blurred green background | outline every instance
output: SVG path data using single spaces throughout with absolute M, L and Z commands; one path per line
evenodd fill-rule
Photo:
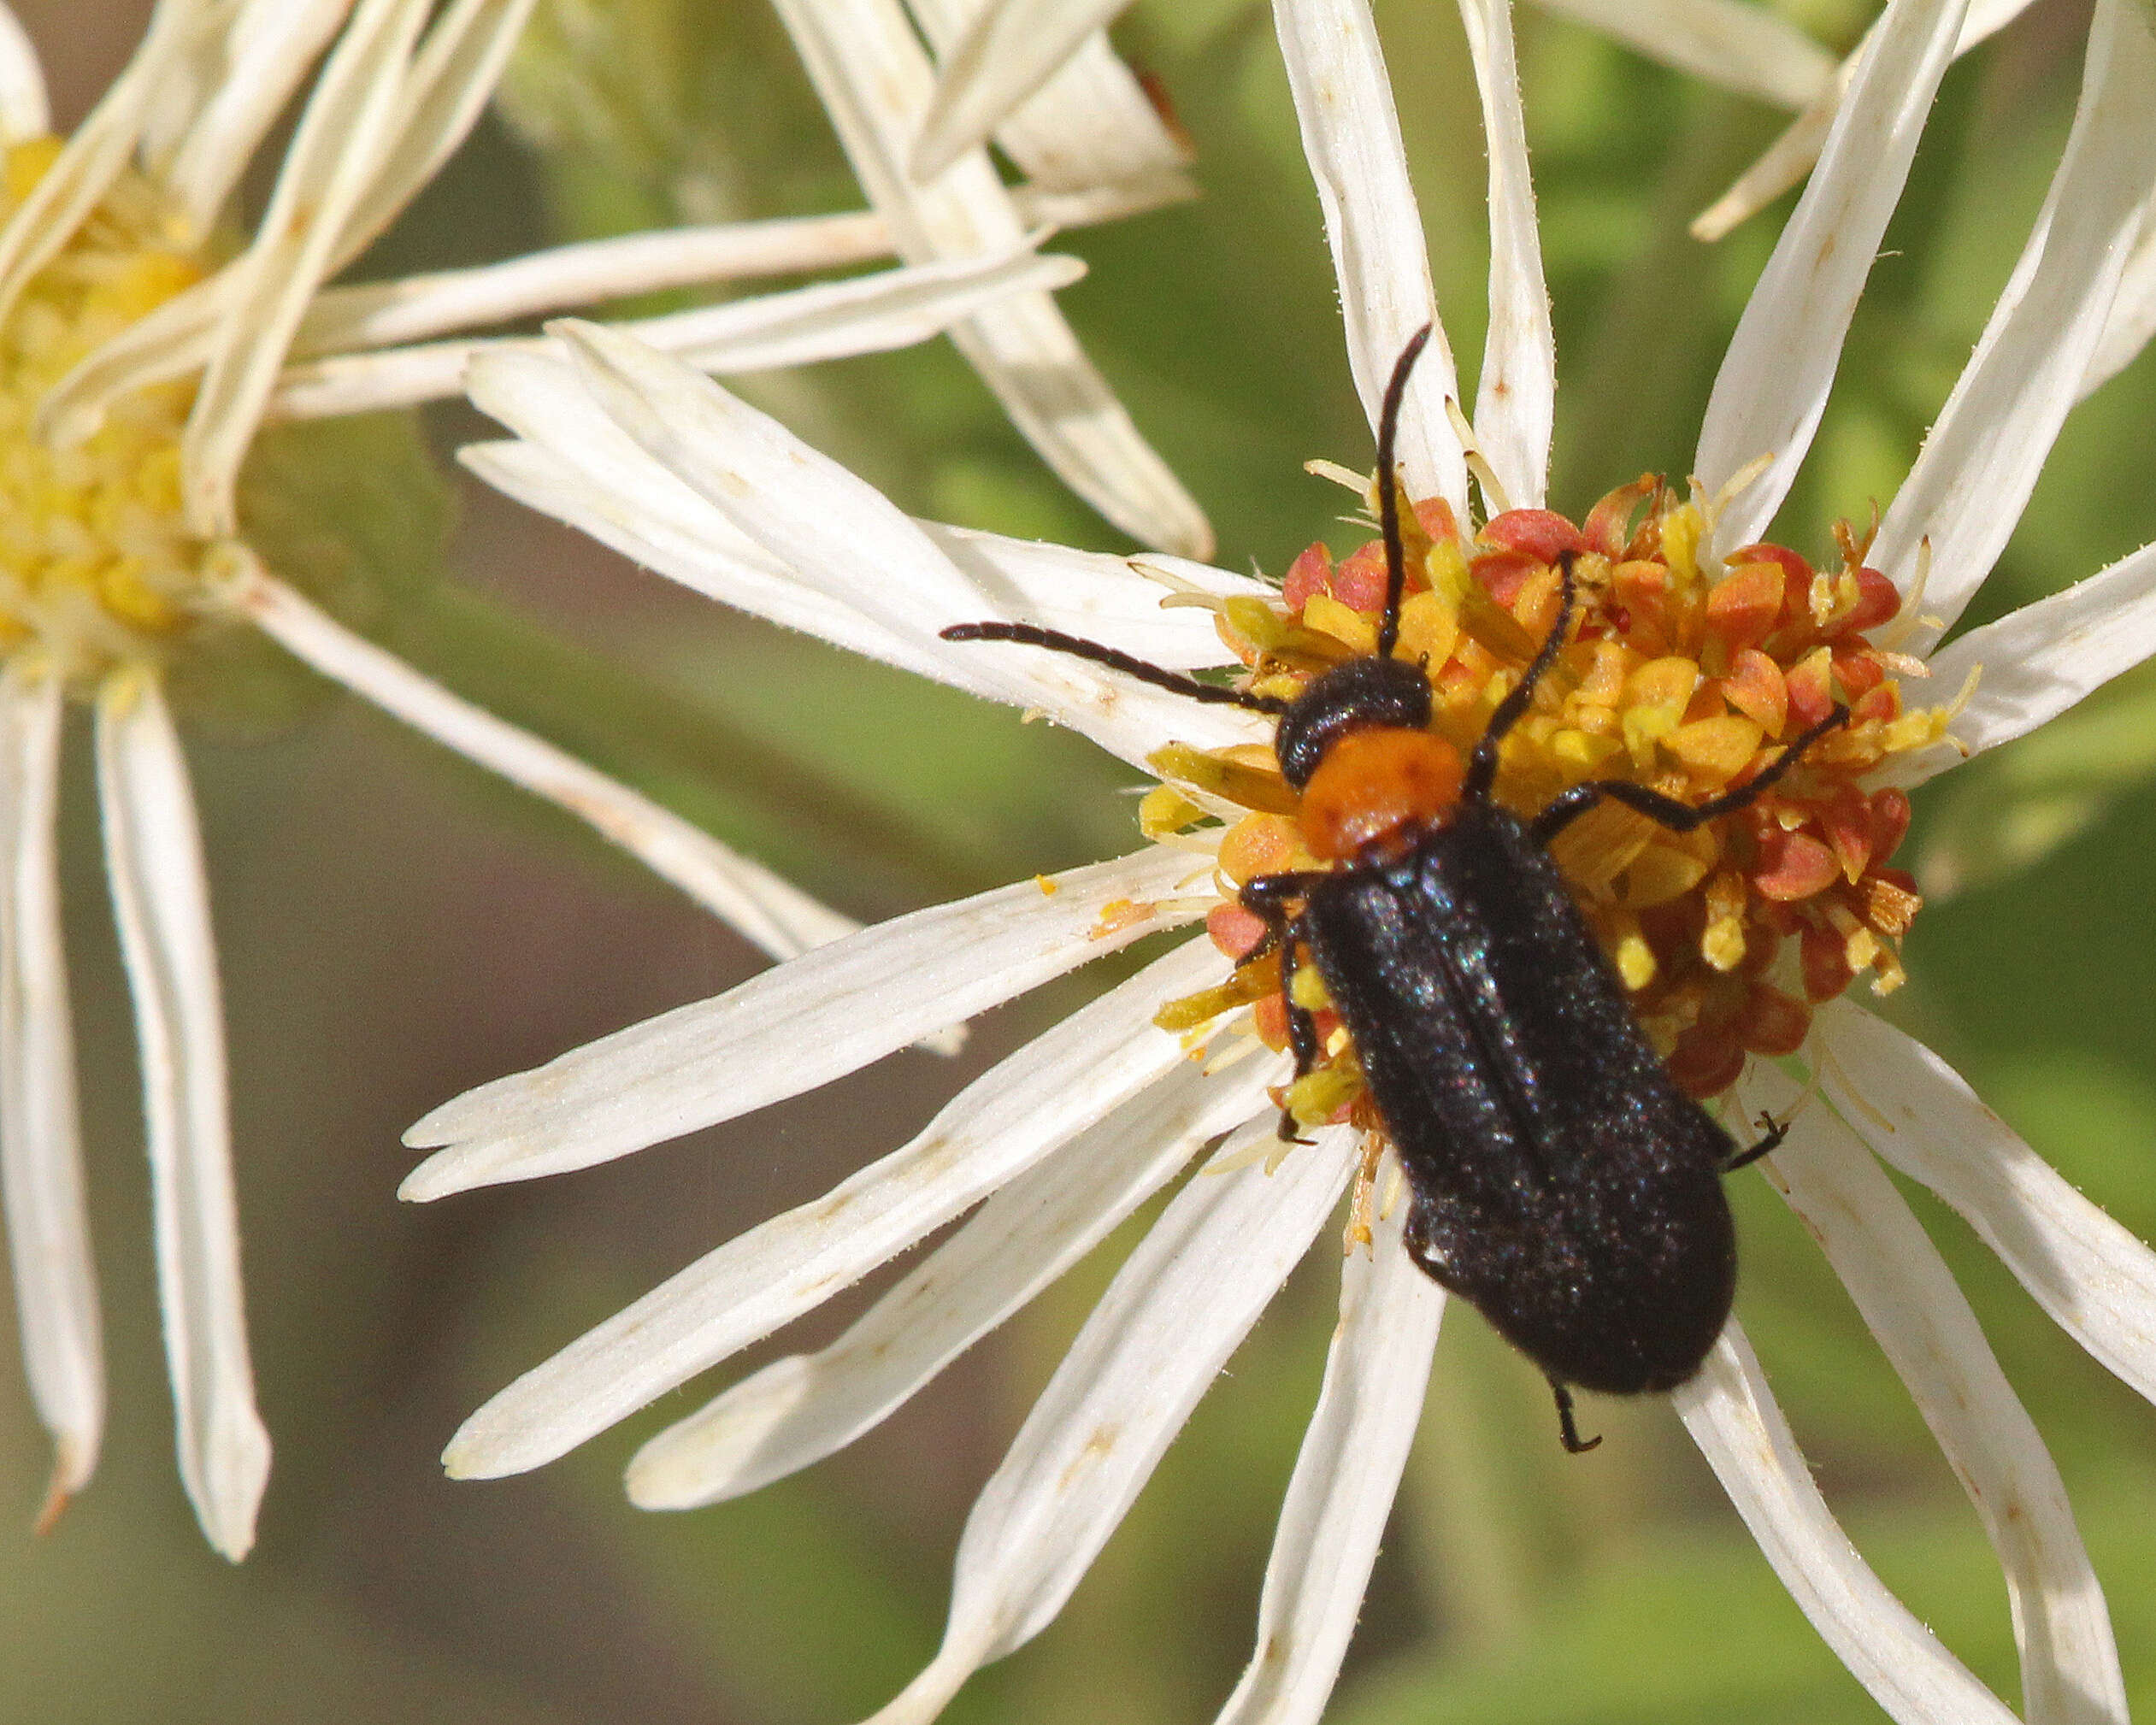
M 241 1204 L 263 1410 L 278 1445 L 260 1545 L 229 1569 L 197 1538 L 172 1474 L 130 1039 L 97 867 L 85 751 L 71 761 L 66 840 L 70 927 L 114 1414 L 98 1478 L 41 1541 L 27 1531 L 48 1457 L 25 1393 L 0 1394 L 0 1719 L 829 1724 L 872 1710 L 928 1657 L 943 1619 L 949 1558 L 970 1498 L 1105 1280 L 1122 1240 L 857 1447 L 745 1502 L 684 1516 L 631 1510 L 618 1471 L 639 1437 L 701 1403 L 706 1383 L 530 1478 L 451 1486 L 434 1461 L 463 1414 L 492 1389 L 719 1239 L 801 1200 L 899 1139 L 962 1080 L 1097 986 L 1090 978 L 995 1014 L 952 1066 L 916 1055 L 723 1129 L 618 1164 L 426 1209 L 399 1208 L 398 1133 L 469 1084 L 715 990 L 755 968 L 752 954 L 580 829 L 347 700 L 314 694 L 209 713 L 193 735 L 229 1004 Z M 645 786 L 851 910 L 871 916 L 1112 852 L 1131 837 L 1127 774 L 1066 737 L 722 615 L 472 486 L 451 515 L 394 422 L 355 434 L 333 469 L 348 515 L 386 509 L 368 628 L 469 692 Z M 1598 1452 L 1564 1457 L 1539 1381 L 1456 1306 L 1440 1344 L 1423 1435 L 1331 1716 L 1342 1722 L 1851 1721 L 1882 1716 L 1808 1629 L 1664 1406 L 1596 1403 Z M 2156 1235 L 2156 683 L 2143 676 L 1922 799 L 1909 855 L 1935 887 L 1907 951 L 1912 981 L 1888 1009 L 1941 1050 L 2035 1145 L 2113 1214 Z M 1158 75 L 1198 150 L 1203 201 L 1057 244 L 1088 257 L 1092 276 L 1063 297 L 1093 356 L 1211 512 L 1222 562 L 1276 569 L 1320 535 L 1339 539 L 1337 493 L 1299 465 L 1370 459 L 1269 17 L 1241 0 L 1148 0 L 1118 29 L 1126 53 Z M 1788 202 L 1711 250 L 1684 224 L 1775 132 L 1779 119 L 1523 9 L 1521 52 L 1563 379 L 1553 506 L 1572 510 L 1652 467 L 1682 474 L 1723 344 Z M 846 209 L 859 197 L 762 0 L 585 0 L 610 51 L 566 58 L 539 37 L 495 119 L 362 268 L 372 274 L 502 256 L 555 238 L 672 221 Z M 1263 1556 L 1334 1322 L 1334 1271 L 1321 1252 L 1279 1298 L 1060 1621 L 984 1675 L 950 1716 L 970 1725 L 1153 1725 L 1209 1717 L 1246 1657 Z M 2046 0 L 1950 77 L 1780 536 L 1817 553 L 1836 515 L 1888 497 L 1965 355 L 2039 203 L 2071 112 L 2087 9 Z M 1747 1254 L 1740 1309 L 1823 1487 L 1871 1561 L 2001 1696 L 2018 1695 L 2003 1588 L 1976 1520 L 1802 1230 L 1756 1175 L 1733 1182 Z M 1038 465 L 947 346 L 753 383 L 748 392 L 922 514 L 1121 550 Z M 2052 1444 L 2110 1598 L 2130 1687 L 2156 1709 L 2156 1416 L 2066 1341 L 1956 1220 L 1912 1192 Z M 2076 414 L 1977 616 L 2044 593 L 2156 535 L 2156 370 L 2145 359 Z M 1463 363 L 1480 353 L 1482 141 L 1450 6 L 1378 7 L 1437 274 Z M 135 0 L 36 0 L 25 8 L 69 125 L 122 62 L 143 14 Z M 1840 48 L 1870 9 L 1794 9 Z M 430 415 L 436 450 L 486 433 L 462 409 Z M 783 1341 L 815 1345 L 864 1298 L 858 1291 Z

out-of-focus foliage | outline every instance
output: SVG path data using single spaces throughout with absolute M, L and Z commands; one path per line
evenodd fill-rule
M 1128 1239 L 1109 1247 L 891 1425 L 820 1469 L 736 1505 L 669 1518 L 630 1510 L 617 1481 L 634 1436 L 698 1404 L 684 1396 L 532 1480 L 451 1487 L 432 1460 L 457 1418 L 492 1389 L 722 1236 L 814 1193 L 922 1121 L 960 1074 L 916 1056 L 720 1133 L 564 1180 L 395 1211 L 396 1129 L 444 1094 L 744 974 L 740 949 L 575 833 L 373 718 L 339 706 L 262 747 L 199 751 L 233 1021 L 250 1297 L 279 1464 L 256 1558 L 234 1574 L 203 1553 L 169 1481 L 130 1096 L 88 1098 L 117 1404 L 104 1472 L 49 1541 L 0 1563 L 0 1716 L 56 1721 L 843 1722 L 874 1710 L 933 1650 L 963 1512 Z M 602 761 L 864 914 L 1106 853 L 1131 837 L 1126 775 L 1069 737 L 714 614 L 474 494 L 446 588 L 421 583 L 365 625 L 468 691 Z M 1458 1309 L 1442 1338 L 1424 1433 L 1332 1718 L 1360 1725 L 1869 1722 L 1881 1716 L 1791 1606 L 1664 1408 L 1594 1403 L 1595 1454 L 1563 1456 L 1540 1382 Z M 1058 240 L 1094 266 L 1063 302 L 1098 360 L 1213 515 L 1227 562 L 1276 570 L 1313 536 L 1344 540 L 1336 490 L 1299 472 L 1311 456 L 1367 465 L 1318 221 L 1264 9 L 1233 0 L 1139 5 L 1118 39 L 1165 85 L 1198 150 L 1202 203 Z M 2131 1227 L 2156 1233 L 2153 685 L 2145 678 L 1921 800 L 1911 855 L 1951 895 L 1919 920 L 1892 1015 L 1937 1045 L 2042 1152 Z M 1718 356 L 1787 204 L 1709 250 L 1683 228 L 1780 123 L 1523 8 L 1521 57 L 1562 361 L 1555 506 L 1574 511 L 1647 468 L 1682 475 Z M 753 0 L 551 0 L 510 90 L 520 143 L 491 132 L 392 242 L 398 264 L 462 261 L 494 239 L 849 207 L 858 197 L 769 12 Z M 1258 1574 L 1332 1322 L 1332 1266 L 1313 1262 L 1222 1380 L 1060 1622 L 961 1696 L 957 1725 L 1163 1725 L 1211 1717 L 1247 1654 Z M 1954 71 L 1859 316 L 1814 460 L 1778 526 L 1806 550 L 1892 492 L 2007 272 L 2065 134 L 2084 17 L 2047 3 Z M 2003 1695 L 2016 1693 L 2004 1589 L 1960 1492 L 1811 1243 L 1757 1175 L 1735 1182 L 1747 1258 L 1741 1310 L 1834 1504 L 1886 1579 Z M 1119 549 L 1042 470 L 956 356 L 945 346 L 754 381 L 754 397 L 925 515 Z M 2060 1460 L 2110 1598 L 2137 1704 L 2156 1710 L 2156 1416 L 2069 1345 L 1957 1221 L 1915 1195 Z M 2059 586 L 2156 534 L 2156 370 L 2141 362 L 2078 415 L 1978 615 Z M 1449 6 L 1379 4 L 1449 329 L 1470 374 L 1482 338 L 1482 154 L 1464 46 Z M 109 1070 L 127 1039 L 80 808 L 70 829 L 86 1071 Z M 0 1501 L 33 1509 L 44 1460 L 26 1407 L 0 1400 Z M 1069 1001 L 1030 1001 L 982 1027 L 968 1072 Z M 1870 9 L 1824 0 L 1791 12 L 1843 45 Z

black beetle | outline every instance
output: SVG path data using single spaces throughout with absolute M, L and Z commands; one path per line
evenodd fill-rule
M 1564 1446 L 1582 1451 L 1568 1386 L 1621 1395 L 1672 1389 L 1695 1375 L 1727 1321 L 1735 1284 L 1735 1231 L 1720 1177 L 1778 1145 L 1786 1127 L 1763 1121 L 1766 1136 L 1747 1151 L 1674 1080 L 1635 1019 L 1624 990 L 1546 847 L 1562 828 L 1606 797 L 1680 833 L 1746 807 L 1785 774 L 1813 742 L 1849 716 L 1838 704 L 1744 786 L 1694 806 L 1624 780 L 1583 782 L 1525 819 L 1493 799 L 1499 747 L 1563 646 L 1577 603 L 1571 553 L 1560 555 L 1560 615 L 1520 680 L 1500 702 L 1465 764 L 1430 727 L 1432 686 L 1420 666 L 1395 657 L 1405 567 L 1393 456 L 1399 402 L 1428 328 L 1412 339 L 1395 366 L 1381 415 L 1377 486 L 1388 580 L 1375 652 L 1326 670 L 1292 701 L 1196 681 L 1083 639 L 1025 625 L 978 623 L 945 629 L 945 639 L 1011 641 L 1078 655 L 1193 698 L 1278 715 L 1275 751 L 1286 781 L 1303 796 L 1306 833 L 1317 804 L 1335 817 L 1329 869 L 1260 875 L 1240 895 L 1269 930 L 1261 951 L 1278 949 L 1298 1077 L 1312 1070 L 1319 1052 L 1313 1015 L 1293 1002 L 1295 969 L 1313 963 L 1340 1019 L 1412 1195 L 1406 1239 L 1420 1268 L 1475 1307 L 1546 1374 L 1556 1395 Z

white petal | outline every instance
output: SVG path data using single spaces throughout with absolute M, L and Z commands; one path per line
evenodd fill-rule
M 1334 1127 L 1269 1174 L 1255 1163 L 1226 1175 L 1198 1175 L 1175 1196 L 1105 1293 L 976 1502 L 961 1540 L 945 1640 L 933 1662 L 873 1720 L 873 1725 L 913 1725 L 933 1719 L 975 1669 L 1022 1646 L 1053 1618 L 1122 1517 L 1175 1434 L 1333 1210 L 1352 1162 L 1353 1132 Z M 1264 1120 L 1249 1130 L 1271 1132 Z
M 643 1509 L 690 1509 L 746 1494 L 836 1451 L 885 1419 L 953 1359 L 1052 1282 L 1185 1165 L 1205 1141 L 1243 1122 L 1265 1106 L 1264 1083 L 1282 1075 L 1279 1063 L 1246 1063 L 1215 1079 L 1185 1060 L 1143 1092 L 993 1194 L 970 1220 L 832 1344 L 816 1354 L 791 1356 L 772 1363 L 644 1445 L 627 1470 L 628 1495 Z
M 1674 68 L 1788 109 L 1801 109 L 1823 94 L 1835 70 L 1835 60 L 1800 29 L 1762 7 L 1734 0 L 1537 0 L 1542 9 L 1577 20 Z
M 223 1031 L 215 949 L 193 804 L 176 734 L 155 680 L 143 672 L 121 671 L 107 680 L 97 697 L 97 752 L 107 870 L 133 1004 L 143 1074 L 161 1304 L 174 1399 L 180 1476 L 207 1538 L 220 1553 L 236 1562 L 249 1550 L 270 1462 L 270 1442 L 256 1410 L 240 1280 L 237 1209 L 231 1169 Z
M 453 0 L 429 29 L 401 85 L 393 131 L 360 198 L 344 217 L 336 237 L 332 271 L 356 257 L 396 219 L 464 140 L 495 88 L 507 59 L 533 9 L 533 0 Z
M 1476 439 L 1513 506 L 1540 508 L 1546 498 L 1555 390 L 1555 356 L 1511 27 L 1511 0 L 1461 0 L 1482 109 L 1488 152 L 1488 205 L 1491 226 L 1490 317 L 1474 420 Z
M 55 1509 L 87 1482 L 97 1458 L 104 1412 L 101 1326 L 81 1169 L 74 1070 L 56 864 L 56 822 L 62 692 L 58 677 L 28 668 L 16 658 L 0 677 L 0 1168 L 26 1374 L 38 1414 L 56 1444 L 51 1503 Z
M 522 1471 L 552 1460 L 655 1398 L 815 1307 L 947 1222 L 1170 1070 L 1184 1057 L 1177 1041 L 1150 1023 L 1160 1004 L 1218 970 L 1218 955 L 1199 940 L 1182 946 L 1028 1045 L 967 1086 L 909 1144 L 864 1169 L 817 1200 L 768 1222 L 712 1251 L 503 1390 L 465 1422 L 445 1452 L 445 1465 L 458 1477 L 492 1477 Z
M 430 9 L 427 0 L 361 0 L 309 98 L 252 245 L 233 267 L 237 280 L 182 439 L 182 490 L 189 527 L 203 537 L 227 538 L 237 532 L 233 492 L 239 469 L 307 301 L 333 265 L 337 237 L 388 147 L 412 44 Z
M 1830 1647 L 1890 1716 L 1903 1725 L 2012 1725 L 2014 1717 L 1886 1588 L 1855 1551 L 1823 1500 L 1739 1324 L 1733 1318 L 1697 1377 L 1672 1393 L 1675 1407 L 1780 1579 Z
M 806 1092 L 1135 939 L 1190 920 L 1196 910 L 1171 898 L 1192 863 L 1176 852 L 1150 851 L 1065 873 L 1044 886 L 1031 880 L 899 917 L 816 949 L 711 999 L 684 1006 L 579 1048 L 535 1070 L 492 1081 L 435 1109 L 405 1134 L 411 1146 L 448 1145 L 409 1175 L 399 1195 L 421 1202 L 480 1186 L 586 1167 Z
M 1210 607 L 1163 604 L 1175 588 L 1147 575 L 1152 569 L 1213 596 L 1276 598 L 1279 590 L 1268 583 L 1194 562 L 1156 553 L 1126 558 L 920 521 L 916 524 L 973 580 L 999 615 L 1019 617 L 1130 652 L 1160 666 L 1175 668 L 1216 667 L 1230 662 Z
M 1175 739 L 1205 746 L 1267 739 L 1270 728 L 1256 715 L 1195 703 L 1068 657 L 1005 644 L 940 643 L 935 632 L 948 625 L 994 615 L 991 603 L 910 519 L 872 488 L 710 380 L 603 326 L 563 321 L 552 327 L 574 344 L 586 386 L 621 428 L 803 582 L 915 642 L 952 667 L 945 681 L 990 679 L 1005 700 L 1042 709 L 1128 760 L 1138 761 Z
M 2034 1725 L 2126 1725 L 2127 1704 L 2111 1622 L 2059 1473 L 2035 1425 L 2006 1379 L 1954 1279 L 1914 1215 L 1868 1152 L 1841 1122 L 1820 1110 L 1801 1118 L 1788 1142 L 1762 1167 L 1815 1237 L 1914 1399 L 1983 1522 L 2006 1575 L 2022 1663 L 2024 1716 Z
M 1876 19 L 1854 51 L 1831 72 L 1830 79 L 1811 97 L 1788 104 L 1805 110 L 1717 202 L 1694 221 L 1689 228 L 1694 238 L 1708 243 L 1720 238 L 1783 192 L 1800 182 L 1814 163 L 1846 93 L 1858 60 L 1879 27 Z M 1957 59 L 2018 15 L 2030 0 L 1970 0 L 1954 48 Z M 1674 64 L 1681 64 L 1675 54 L 1650 48 L 1645 50 Z M 1575 0 L 1562 0 L 1568 10 Z
M 125 170 L 150 109 L 166 80 L 194 47 L 205 22 L 206 7 L 201 0 L 159 0 L 134 55 L 68 139 L 58 157 L 0 230 L 0 317 L 5 317 L 25 286 L 69 240 L 116 177 Z
M 2076 1190 L 1986 1107 L 1938 1056 L 1875 1016 L 1843 1002 L 1823 1009 L 1814 1020 L 1829 1058 L 1823 1066 L 1828 1097 L 1877 1154 L 1959 1211 L 2052 1317 L 2090 1354 L 2144 1398 L 2156 1402 L 2156 1254 Z
M 2094 576 L 1959 637 L 1932 658 L 1933 681 L 1941 690 L 1958 690 L 1971 668 L 1982 668 L 1976 691 L 1953 725 L 1952 736 L 1972 756 L 2034 731 L 2106 683 L 2156 655 L 2156 545 L 2135 551 Z M 1943 743 L 1890 763 L 1876 782 L 1913 786 L 1965 759 L 1959 749 Z
M 984 151 L 972 151 L 930 186 L 914 185 L 904 168 L 933 87 L 933 70 L 897 0 L 778 0 L 778 8 L 870 202 L 890 220 L 901 256 L 912 262 L 1010 250 L 1023 239 L 1016 214 Z M 1140 434 L 1047 295 L 1016 296 L 982 312 L 953 332 L 953 340 L 1003 403 L 1014 423 L 1063 480 L 1110 521 L 1150 544 L 1203 558 L 1213 539 L 1201 510 Z
M 734 374 L 804 364 L 917 344 L 1009 294 L 1057 289 L 1083 276 L 1084 263 L 1067 256 L 1026 253 L 904 268 L 610 326 L 706 372 Z M 269 408 L 274 417 L 326 417 L 445 397 L 462 392 L 467 368 L 478 355 L 497 349 L 559 350 L 553 338 L 468 339 L 332 357 L 286 367 Z
M 204 68 L 203 103 L 176 139 L 168 161 L 151 160 L 192 235 L 207 235 L 251 156 L 350 9 L 351 0 L 248 0 Z
M 50 129 L 50 111 L 42 72 L 33 44 L 11 9 L 0 3 L 0 144 L 11 144 L 47 134 Z
M 1922 609 L 1949 627 L 1988 574 L 2014 528 L 2100 339 L 2156 168 L 2156 44 L 2146 16 L 2125 0 L 2100 0 L 2091 28 L 2081 103 L 2071 136 L 2031 237 L 1976 350 L 1884 518 L 1870 560 L 1906 592 L 1911 589 L 1928 540 L 1929 563 Z M 1929 622 L 1911 634 L 1906 650 L 1922 653 L 1939 635 Z
M 1219 1725 L 1315 1725 L 1324 1708 L 1350 1640 L 1421 1411 L 1445 1295 L 1411 1259 L 1401 1238 L 1410 1207 L 1403 1193 L 1390 1216 L 1375 1220 L 1370 1245 L 1351 1251 L 1343 1267 L 1340 1321 L 1330 1345 L 1322 1389 L 1290 1482 L 1268 1566 L 1258 1616 L 1257 1652 L 1219 1718 Z M 1388 1155 L 1377 1182 L 1381 1193 L 1398 1167 Z
M 292 345 L 293 356 L 303 357 L 412 342 L 452 330 L 515 320 L 655 290 L 764 275 L 804 274 L 857 264 L 889 255 L 889 226 L 874 211 L 654 230 L 536 251 L 494 264 L 325 289 L 312 301 Z
M 1105 26 L 1128 6 L 1129 0 L 987 0 L 949 48 L 942 50 L 940 77 L 909 166 L 914 179 L 930 182 L 968 151 L 982 145 L 1004 119 L 1067 65 L 1081 44 Z
M 1104 29 L 1097 28 L 1063 54 L 1059 67 L 994 121 L 994 141 L 1026 174 L 1044 186 L 1076 190 L 1106 185 L 1160 187 L 1170 196 L 1197 194 L 1186 173 L 1190 150 L 1171 129 L 1137 77 L 1114 53 Z M 958 53 L 960 38 L 1004 0 L 908 0 L 908 6 L 948 76 Z M 916 180 L 933 180 L 939 169 L 924 173 L 916 168 Z M 1093 0 L 1078 0 L 1077 10 L 1090 8 Z M 1061 12 L 1051 22 L 1062 30 Z M 963 152 L 952 150 L 944 166 Z
M 1275 21 L 1297 109 L 1304 149 L 1319 198 L 1339 281 L 1351 373 L 1374 431 L 1390 374 L 1407 341 L 1426 322 L 1433 333 L 1404 397 L 1398 453 L 1411 496 L 1443 496 L 1463 521 L 1467 519 L 1465 461 L 1445 404 L 1459 395 L 1456 369 L 1437 311 L 1422 227 L 1378 38 L 1364 0 L 1275 0 Z
M 1831 385 L 1844 337 L 1951 52 L 1965 9 L 1960 0 L 1893 0 L 1858 66 L 1849 91 L 1823 149 L 1820 163 L 1753 291 L 1719 371 L 1702 427 L 1694 471 L 1710 495 L 1761 456 L 1771 456 L 1770 467 L 1733 500 L 1717 526 L 1712 549 L 1717 555 L 1760 539 L 1781 503 L 1808 448 Z
M 2156 333 L 2156 222 L 2145 207 L 2141 230 L 2122 268 L 2118 291 L 2078 389 L 2083 399 L 2135 359 Z
M 252 568 L 221 594 L 298 658 L 446 746 L 580 818 L 676 886 L 774 958 L 785 959 L 854 931 L 859 924 L 828 909 L 670 811 L 544 741 L 460 699 L 380 647 L 347 631 L 287 586 Z
M 792 580 L 790 573 L 669 474 L 644 456 L 608 421 L 595 415 L 599 430 L 627 450 L 621 484 L 601 474 L 618 451 L 593 444 L 579 452 L 576 464 L 551 449 L 517 441 L 467 446 L 458 456 L 474 473 L 509 496 L 568 524 L 690 589 L 749 613 L 898 667 L 993 698 L 1001 698 L 993 683 L 982 676 L 964 683 L 954 674 L 963 667 Z

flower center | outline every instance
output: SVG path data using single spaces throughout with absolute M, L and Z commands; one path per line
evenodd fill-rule
M 85 357 L 206 274 L 199 253 L 174 243 L 174 227 L 152 182 L 125 174 L 29 285 L 0 329 L 0 651 L 36 645 L 69 677 L 95 677 L 117 661 L 150 655 L 191 624 L 205 546 L 184 524 L 180 441 L 195 394 L 192 380 L 144 386 L 112 403 L 96 432 L 71 447 L 54 448 L 41 437 L 36 416 L 50 388 Z M 47 137 L 7 150 L 0 187 L 7 215 L 19 209 L 59 154 L 60 143 Z
M 1626 779 L 1694 805 L 1743 784 L 1840 701 L 1850 721 L 1812 744 L 1795 768 L 1747 808 L 1684 834 L 1607 798 L 1560 833 L 1551 851 L 1676 1080 L 1702 1098 L 1734 1083 L 1747 1056 L 1793 1054 L 1808 1033 L 1811 1010 L 1866 974 L 1882 994 L 1904 980 L 1895 948 L 1921 903 L 1909 875 L 1888 863 L 1910 821 L 1906 796 L 1860 783 L 1888 758 L 1943 737 L 1951 709 L 1904 709 L 1899 678 L 1925 674 L 1922 662 L 1891 651 L 1904 603 L 1891 582 L 1864 562 L 1870 537 L 1837 523 L 1838 565 L 1819 568 L 1784 546 L 1754 544 L 1705 568 L 1710 507 L 1646 476 L 1603 497 L 1580 525 L 1546 509 L 1511 509 L 1465 535 L 1442 500 L 1420 502 L 1403 522 L 1409 572 L 1396 656 L 1420 663 L 1433 688 L 1432 728 L 1464 757 L 1559 616 L 1561 556 L 1570 553 L 1578 598 L 1574 630 L 1501 747 L 1496 798 L 1529 816 L 1587 780 Z M 1172 745 L 1151 761 L 1163 779 L 1140 813 L 1147 835 L 1172 843 L 1216 842 L 1222 902 L 1207 919 L 1211 936 L 1239 968 L 1224 986 L 1169 1004 L 1158 1022 L 1199 1036 L 1227 1012 L 1249 1010 L 1251 1032 L 1272 1048 L 1287 1045 L 1278 951 L 1259 952 L 1263 924 L 1236 901 L 1236 889 L 1259 874 L 1325 868 L 1337 852 L 1264 747 L 1208 753 Z M 1233 598 L 1220 604 L 1220 631 L 1257 691 L 1291 699 L 1328 667 L 1374 651 L 1386 585 L 1384 546 L 1373 540 L 1337 562 L 1318 544 L 1294 560 L 1278 599 Z M 1313 966 L 1297 968 L 1295 1004 L 1317 1014 L 1321 1062 L 1285 1098 L 1305 1124 L 1352 1119 L 1375 1127 L 1352 1051 Z

